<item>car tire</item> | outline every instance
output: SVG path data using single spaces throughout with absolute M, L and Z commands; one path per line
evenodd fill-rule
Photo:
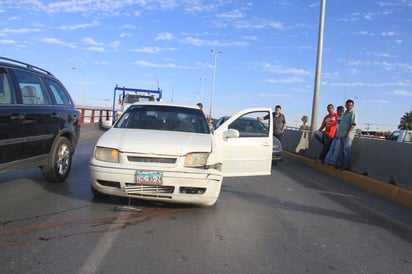
M 72 152 L 72 146 L 70 142 L 67 138 L 63 137 L 58 137 L 55 141 L 53 145 L 49 154 L 48 164 L 42 167 L 42 172 L 45 179 L 50 182 L 62 182 L 68 177 L 71 167 L 73 150 Z
M 272 166 L 276 166 L 278 164 L 278 160 L 272 160 L 272 164 L 271 162 Z

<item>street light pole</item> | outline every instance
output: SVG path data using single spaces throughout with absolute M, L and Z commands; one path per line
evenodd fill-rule
M 214 54 L 214 69 L 213 73 L 212 86 L 210 102 L 210 109 L 209 113 L 210 121 L 211 123 L 212 115 L 212 108 L 214 92 L 215 81 L 216 73 L 217 55 L 223 53 L 222 51 L 216 51 L 213 49 L 211 49 L 211 53 Z
M 85 72 L 82 70 L 76 67 L 72 67 L 73 70 L 78 70 L 83 76 L 83 81 L 82 86 L 83 86 L 82 103 L 82 107 L 86 106 L 85 105 L 85 85 L 87 80 L 87 76 L 86 72 Z
M 199 99 L 201 103 L 203 100 L 203 98 L 204 94 L 203 96 L 204 88 L 204 81 L 208 80 L 206 78 L 202 78 L 201 76 L 200 81 L 201 81 L 200 94 L 200 99 Z
M 324 26 L 325 16 L 325 10 L 326 0 L 321 0 L 321 6 L 319 26 L 318 40 L 317 63 L 316 67 L 315 84 L 314 90 L 312 110 L 311 129 L 311 137 L 312 135 L 313 137 L 317 127 L 317 120 L 318 102 L 319 98 L 320 80 L 321 69 L 322 65 L 323 49 Z

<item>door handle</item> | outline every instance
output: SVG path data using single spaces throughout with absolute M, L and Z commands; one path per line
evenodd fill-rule
M 58 118 L 61 116 L 57 113 L 52 113 L 51 116 L 53 118 Z

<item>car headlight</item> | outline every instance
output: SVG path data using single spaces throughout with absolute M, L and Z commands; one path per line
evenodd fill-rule
M 95 158 L 98 160 L 108 162 L 113 162 L 118 163 L 119 161 L 119 151 L 116 149 L 101 147 L 96 147 L 95 150 Z
M 187 167 L 206 167 L 207 161 L 209 154 L 210 153 L 202 153 L 198 152 L 196 153 L 188 153 L 185 158 L 185 161 L 184 166 Z

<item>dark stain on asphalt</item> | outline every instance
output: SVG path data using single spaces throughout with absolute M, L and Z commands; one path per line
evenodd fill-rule
M 141 223 L 149 221 L 155 218 L 175 212 L 179 209 L 175 208 L 146 208 L 139 210 L 128 212 L 115 210 L 115 215 L 107 217 L 101 218 L 78 220 L 45 223 L 28 226 L 14 228 L 9 230 L 0 231 L 0 247 L 21 245 L 36 241 L 50 241 L 55 239 L 73 237 L 81 235 L 94 234 L 118 231 Z M 63 228 L 78 230 L 73 232 L 62 232 Z M 3 222 L 4 225 L 11 222 Z M 46 235 L 49 233 L 53 233 L 53 235 Z

